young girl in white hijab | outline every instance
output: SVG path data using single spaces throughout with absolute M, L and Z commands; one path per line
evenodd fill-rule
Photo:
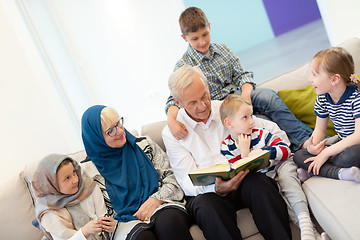
M 36 196 L 35 206 L 36 218 L 40 224 L 40 228 L 44 231 L 47 238 L 56 240 L 63 239 L 105 239 L 106 232 L 109 233 L 113 232 L 116 224 L 114 219 L 110 217 L 105 217 L 107 212 L 102 194 L 100 189 L 92 179 L 82 172 L 78 163 L 66 155 L 52 154 L 41 160 L 32 179 L 32 187 Z

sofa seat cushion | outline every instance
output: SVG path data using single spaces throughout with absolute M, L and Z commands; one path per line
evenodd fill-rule
M 252 216 L 248 208 L 244 209 L 242 209 L 237 212 L 237 220 L 238 226 L 241 232 L 242 236 L 244 240 L 264 240 L 264 238 L 259 232 L 256 226 Z M 202 232 L 198 226 L 194 225 L 190 227 L 190 231 L 194 239 L 199 240 L 205 240 L 205 237 L 204 237 Z M 290 221 L 290 225 L 292 233 L 292 240 L 300 240 L 300 231 L 298 227 L 291 222 Z
M 249 209 L 242 209 L 238 211 L 237 216 L 238 227 L 239 227 L 243 238 L 246 239 L 250 238 L 253 239 L 265 239 L 259 233 L 257 228 L 255 224 Z M 197 225 L 193 225 L 190 229 L 190 231 L 194 239 L 199 240 L 205 240 L 205 237 L 204 237 L 202 232 L 198 226 Z
M 303 187 L 304 191 L 306 194 L 312 212 L 320 225 L 329 236 L 333 239 L 359 239 L 360 233 L 359 221 L 360 211 L 360 184 L 355 182 L 347 181 L 343 181 L 320 177 L 313 177 L 304 182 Z

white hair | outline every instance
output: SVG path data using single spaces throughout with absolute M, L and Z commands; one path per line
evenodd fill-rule
M 110 107 L 106 107 L 104 108 L 103 108 L 100 114 L 102 130 L 105 131 L 113 124 L 117 122 L 119 119 L 119 115 L 116 110 Z
M 198 74 L 206 89 L 207 91 L 208 89 L 208 84 L 206 78 L 201 70 L 198 66 L 191 66 L 187 64 L 185 64 L 170 75 L 168 82 L 168 87 L 169 85 L 170 92 L 174 99 L 175 99 L 180 102 L 181 102 L 181 100 L 179 94 L 180 91 L 184 91 L 184 89 L 190 85 L 194 80 L 194 73 Z

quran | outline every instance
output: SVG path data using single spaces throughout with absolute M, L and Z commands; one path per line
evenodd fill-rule
M 194 186 L 202 186 L 207 185 L 214 184 L 216 177 L 220 177 L 223 180 L 228 180 L 232 178 L 241 171 L 244 171 L 248 169 L 251 171 L 256 171 L 260 169 L 268 167 L 269 161 L 270 151 L 266 150 L 263 150 L 257 154 L 243 158 L 239 160 L 232 164 L 222 163 L 213 165 L 195 170 L 188 174 Z

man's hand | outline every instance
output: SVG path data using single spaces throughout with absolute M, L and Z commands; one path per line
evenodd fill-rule
M 187 136 L 188 132 L 184 124 L 176 120 L 170 120 L 172 121 L 168 121 L 168 124 L 170 131 L 174 137 L 178 140 L 185 138 Z
M 163 203 L 163 201 L 150 197 L 140 206 L 140 207 L 137 212 L 133 215 L 135 217 L 142 221 L 147 221 L 149 220 L 151 216 L 157 208 L 158 207 Z
M 322 140 L 322 141 L 315 145 L 313 141 L 313 137 L 312 135 L 309 139 L 308 146 L 307 145 L 307 150 L 310 154 L 314 155 L 318 155 L 319 154 L 326 148 L 325 144 L 327 140 L 327 139 Z
M 231 179 L 227 181 L 223 181 L 222 179 L 218 177 L 216 178 L 215 187 L 215 192 L 220 195 L 224 195 L 232 191 L 235 191 L 240 185 L 242 181 L 249 172 L 249 170 L 245 170 L 247 171 L 240 171 L 236 176 Z

